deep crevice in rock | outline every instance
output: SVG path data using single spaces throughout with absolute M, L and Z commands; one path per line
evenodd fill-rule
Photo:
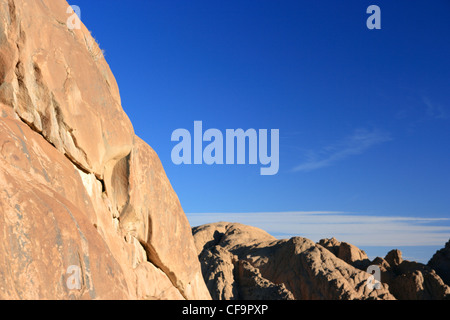
M 157 256 L 157 255 L 153 247 L 149 244 L 144 241 L 138 239 L 139 242 L 142 246 L 146 252 L 147 256 L 147 261 L 149 262 L 162 271 L 167 277 L 171 282 L 173 286 L 177 289 L 184 299 L 188 300 L 188 298 L 184 292 L 175 281 L 175 277 L 173 273 L 168 270 Z

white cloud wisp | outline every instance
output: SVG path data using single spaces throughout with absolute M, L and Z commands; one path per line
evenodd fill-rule
M 361 154 L 373 146 L 391 140 L 390 136 L 388 133 L 378 130 L 369 131 L 365 129 L 360 129 L 355 131 L 352 135 L 332 145 L 327 146 L 319 150 L 313 151 L 309 151 L 307 155 L 307 160 L 294 168 L 293 171 L 296 172 L 301 171 L 306 172 L 329 166 L 335 163 L 335 162 L 343 160 L 351 156 Z
M 349 213 L 329 211 L 300 211 L 298 212 L 273 212 L 251 213 L 197 213 L 187 214 L 190 224 L 194 226 L 219 221 L 237 222 L 261 228 L 277 238 L 289 238 L 295 236 L 305 237 L 317 242 L 321 239 L 335 237 L 339 240 L 348 242 L 358 246 L 442 246 L 450 239 L 450 218 L 407 217 L 399 216 L 385 216 L 363 215 Z

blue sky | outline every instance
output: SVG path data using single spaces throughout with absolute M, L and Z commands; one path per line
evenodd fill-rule
M 124 109 L 133 123 L 136 133 L 157 151 L 192 225 L 213 221 L 231 219 L 266 228 L 278 236 L 299 235 L 322 238 L 339 235 L 338 239 L 367 247 L 431 246 L 415 254 L 414 259 L 425 261 L 450 238 L 450 61 L 449 21 L 450 2 L 446 0 L 346 1 L 203 0 L 179 1 L 79 1 L 69 3 L 81 7 L 81 19 L 97 39 L 118 82 Z M 192 131 L 195 120 L 202 120 L 204 129 L 280 129 L 280 169 L 276 176 L 259 175 L 260 165 L 173 165 L 170 152 L 176 143 L 170 140 L 174 129 L 183 128 Z M 381 8 L 381 30 L 368 30 L 366 8 L 373 3 Z M 347 224 L 349 214 L 358 222 L 353 230 L 375 223 L 370 217 L 379 217 L 377 228 L 379 235 L 352 231 Z M 317 212 L 327 212 L 333 227 L 318 229 L 312 225 L 324 224 Z M 292 219 L 292 212 L 305 219 L 304 211 L 310 219 L 319 216 L 318 220 Z

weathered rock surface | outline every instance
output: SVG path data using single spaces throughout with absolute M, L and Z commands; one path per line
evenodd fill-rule
M 93 224 L 86 212 L 93 209 L 77 171 L 69 161 L 26 125 L 19 121 L 3 117 L 0 121 L 0 143 L 1 147 L 0 166 L 1 191 L 0 196 L 0 230 L 1 234 L 0 251 L 0 295 L 1 299 L 80 298 L 126 298 L 128 289 L 124 272 Z M 66 283 L 68 276 L 66 269 L 73 264 L 81 268 L 83 285 L 81 290 L 68 290 Z
M 319 241 L 319 244 L 326 248 L 336 256 L 351 265 L 359 269 L 364 270 L 370 265 L 370 261 L 366 253 L 355 246 L 346 242 L 340 242 L 334 238 L 329 239 L 323 239 Z
M 205 281 L 213 299 L 218 300 L 271 300 L 276 299 L 289 300 L 293 300 L 294 298 L 291 292 L 287 290 L 283 284 L 279 285 L 268 280 L 263 277 L 257 268 L 253 267 L 248 261 L 242 260 L 225 249 L 219 246 L 214 246 L 208 250 L 204 250 L 200 256 L 203 272 L 206 276 Z
M 387 262 L 390 267 L 397 267 L 403 262 L 401 250 L 395 249 L 393 250 L 389 251 L 385 257 L 386 262 Z
M 100 178 L 110 179 L 105 174 L 116 162 L 131 152 L 134 133 L 131 123 L 122 109 L 117 83 L 91 34 L 83 24 L 80 29 L 69 29 L 66 22 L 69 16 L 67 13 L 68 3 L 62 0 L 50 1 L 2 0 L 0 4 L 0 37 L 1 41 L 0 56 L 0 72 L 2 83 L 0 90 L 0 101 L 13 108 L 16 114 L 31 127 L 40 133 L 61 152 L 65 154 L 85 170 L 93 173 Z
M 387 284 L 390 292 L 396 299 L 405 300 L 438 300 L 449 299 L 450 288 L 446 285 L 438 274 L 429 266 L 420 263 L 403 260 L 401 250 L 394 249 L 388 252 L 385 258 L 378 257 L 368 263 L 359 264 L 349 261 L 349 263 L 363 271 L 369 266 L 378 266 L 380 270 L 381 282 Z M 339 243 L 336 239 L 324 239 L 319 242 L 335 252 L 339 252 L 333 247 L 329 243 Z M 442 270 L 449 270 L 444 268 Z
M 288 240 L 278 240 L 260 229 L 236 223 L 219 222 L 192 228 L 204 278 L 214 299 L 325 299 L 329 300 L 352 299 L 368 299 L 441 300 L 450 298 L 450 289 L 431 266 L 432 264 L 444 277 L 449 272 L 447 256 L 449 247 L 449 242 L 445 248 L 437 252 L 428 265 L 403 260 L 401 250 L 392 250 L 383 258 L 378 257 L 371 262 L 364 251 L 346 242 L 341 242 L 334 238 L 321 240 L 317 243 L 301 237 L 295 237 Z M 368 286 L 371 275 L 367 271 L 369 266 L 378 266 L 381 274 L 381 287 L 372 289 Z
M 380 289 L 371 290 L 366 285 L 369 274 L 354 267 L 336 256 L 326 248 L 305 238 L 295 237 L 288 240 L 277 240 L 262 230 L 236 223 L 221 222 L 192 228 L 193 233 L 202 266 L 203 275 L 213 297 L 219 299 L 327 299 L 394 299 L 393 295 L 388 291 L 388 286 L 383 283 Z
M 375 259 L 371 264 L 380 266 L 381 274 L 381 281 L 388 284 L 391 292 L 397 299 L 406 300 L 437 300 L 450 299 L 450 287 L 446 285 L 437 273 L 430 267 L 421 263 L 413 262 L 402 259 L 402 254 L 400 250 L 391 250 L 384 259 L 380 258 Z
M 133 128 L 122 108 L 117 84 L 98 46 L 84 25 L 79 29 L 69 29 L 66 23 L 68 3 L 62 0 L 0 0 L 0 257 L 0 299 L 209 299 L 210 295 L 203 279 L 190 227 L 179 201 L 155 152 L 134 134 Z M 69 266 L 78 266 L 81 271 L 81 289 L 71 289 L 67 285 Z

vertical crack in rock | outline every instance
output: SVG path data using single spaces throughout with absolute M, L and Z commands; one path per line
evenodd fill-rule
M 142 238 L 142 233 L 147 234 L 151 232 L 152 228 L 152 223 L 150 215 L 147 220 L 146 231 L 142 232 L 144 225 L 143 217 L 138 213 L 130 201 L 130 180 L 131 152 L 130 154 L 116 162 L 112 168 L 107 168 L 105 172 L 106 192 L 113 203 L 114 208 L 119 214 L 119 219 L 120 229 L 127 242 L 132 242 L 131 238 L 135 238 L 145 251 L 148 261 L 167 275 L 172 284 L 180 293 L 185 299 L 189 299 L 177 283 L 176 277 L 165 265 L 160 259 L 156 250 L 146 240 Z
M 168 269 L 161 260 L 153 246 L 147 242 L 142 240 L 138 240 L 143 247 L 147 254 L 148 263 L 149 262 L 151 263 L 159 269 L 165 274 L 166 274 L 168 278 L 171 282 L 173 286 L 177 289 L 184 299 L 189 300 L 189 298 L 179 284 L 177 284 L 176 277 L 174 273 L 169 271 Z

